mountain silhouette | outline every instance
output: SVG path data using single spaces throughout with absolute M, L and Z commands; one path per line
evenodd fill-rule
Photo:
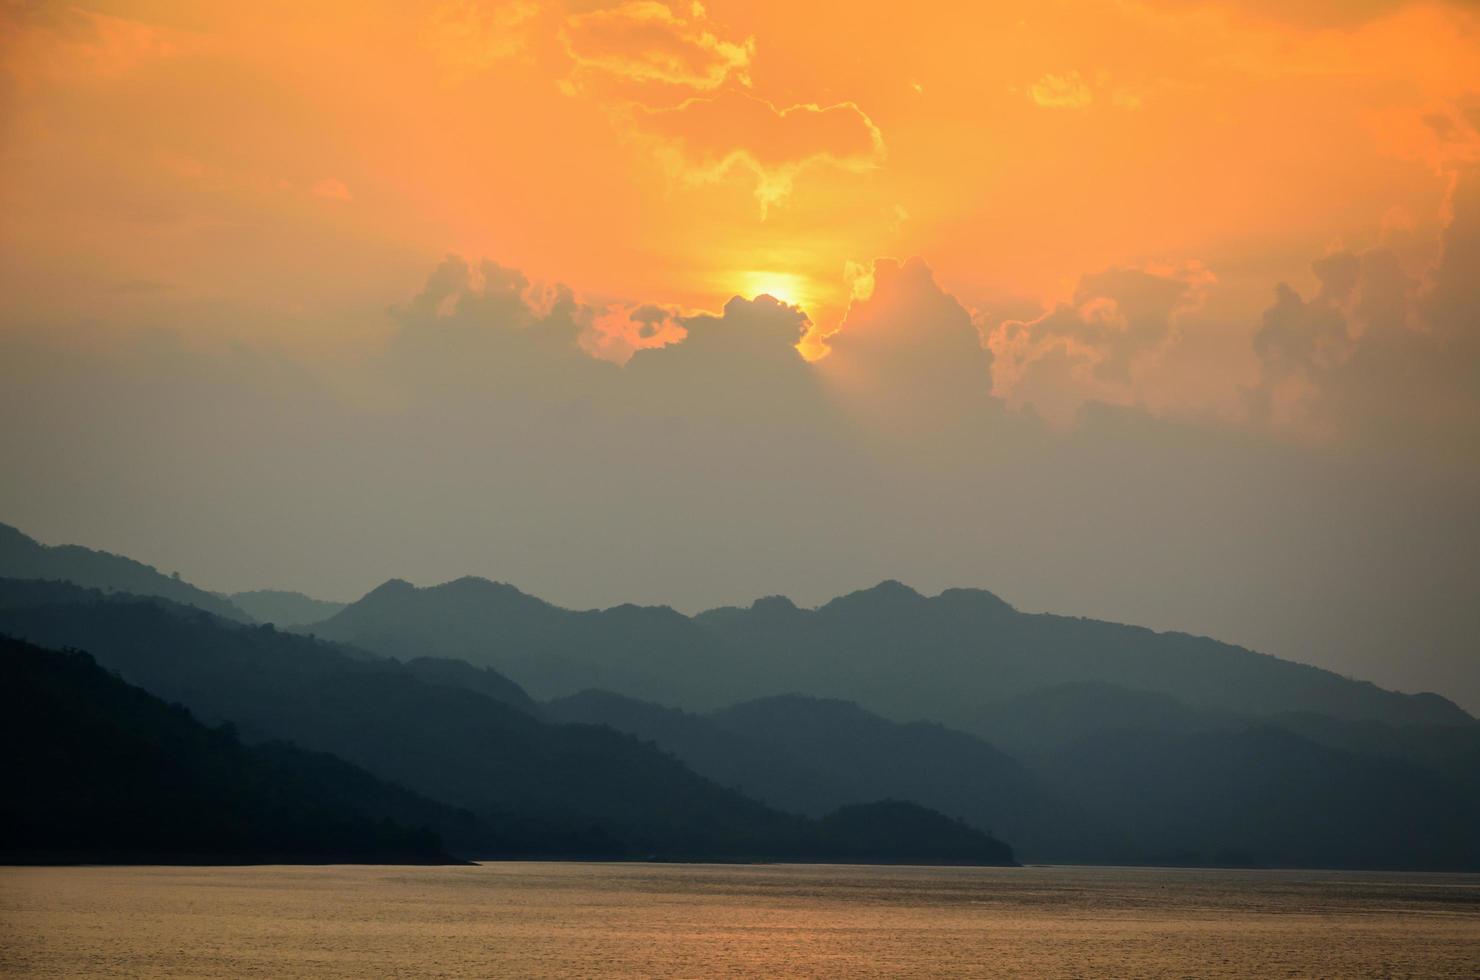
M 406 661 L 401 665 L 406 672 L 426 684 L 439 685 L 470 690 L 531 715 L 543 716 L 543 708 L 516 683 L 491 668 L 481 668 L 458 659 L 422 657 Z
M 697 775 L 673 757 L 642 741 L 601 726 L 546 723 L 527 709 L 478 691 L 493 684 L 506 694 L 507 686 L 483 671 L 375 658 L 341 646 L 267 627 L 244 626 L 162 600 L 105 594 L 64 584 L 0 580 L 0 631 L 46 644 L 87 648 L 105 666 L 156 695 L 185 705 L 209 723 L 232 722 L 248 740 L 283 739 L 339 757 L 433 800 L 473 812 L 500 832 L 496 843 L 468 856 L 532 853 L 676 858 L 833 859 L 820 846 L 818 822 L 768 806 Z M 888 862 L 919 851 L 919 842 L 892 837 L 890 811 L 883 810 L 871 853 L 852 856 Z M 1006 846 L 975 829 L 972 844 L 949 860 L 978 861 Z
M 892 580 L 807 610 L 779 595 L 690 617 L 659 605 L 568 611 L 502 583 L 469 577 L 425 589 L 394 579 L 324 619 L 289 630 L 247 624 L 166 598 L 36 579 L 0 579 L 0 630 L 46 646 L 86 648 L 101 665 L 162 699 L 184 705 L 207 725 L 232 724 L 253 752 L 287 741 L 404 794 L 393 808 L 382 794 L 372 816 L 434 831 L 459 855 L 645 857 L 661 859 L 998 861 L 999 832 L 1031 860 L 1442 869 L 1475 868 L 1480 794 L 1480 723 L 1437 694 L 1409 695 L 1209 639 L 1069 617 L 1021 613 L 987 591 L 955 589 L 930 597 Z M 116 555 L 73 562 L 77 576 L 112 567 L 197 600 L 199 590 Z M 10 551 L 45 565 L 58 553 L 13 532 Z M 935 850 L 920 835 L 957 843 Z
M 886 582 L 807 611 L 778 596 L 687 617 L 665 607 L 622 606 L 600 611 L 566 611 L 504 584 L 469 578 L 423 589 L 395 580 L 308 629 L 316 634 L 390 655 L 451 657 L 493 667 L 521 684 L 536 698 L 562 697 L 592 688 L 703 711 L 762 696 L 796 692 L 849 701 L 894 720 L 963 719 L 992 702 L 1066 684 L 1106 685 L 1166 695 L 1199 711 L 1225 711 L 1247 716 L 1300 712 L 1394 724 L 1470 725 L 1475 719 L 1438 694 L 1409 695 L 1210 639 L 1072 617 L 1021 613 L 989 592 L 955 589 L 928 598 L 897 582 Z
M 695 619 L 745 657 L 749 664 L 792 690 L 853 700 L 880 714 L 905 720 L 921 717 L 952 718 L 992 700 L 1067 683 L 1101 683 L 1167 694 L 1195 707 L 1256 714 L 1307 710 L 1336 717 L 1403 723 L 1471 724 L 1474 720 L 1458 706 L 1436 695 L 1405 695 L 1330 672 L 1200 637 L 1062 616 L 1020 613 L 990 592 L 954 588 L 929 599 L 893 581 L 830 601 L 818 609 L 778 617 L 773 607 L 713 610 Z
M 458 819 L 449 811 L 332 758 L 280 743 L 245 747 L 230 730 L 207 728 L 184 711 L 106 673 L 86 653 L 52 651 L 0 636 L 0 734 L 7 746 L 7 792 L 0 804 L 0 852 L 9 861 L 312 861 L 433 862 L 445 860 L 438 837 L 423 824 Z
M 1215 708 L 1195 708 L 1159 691 L 1134 690 L 1103 682 L 1072 682 L 1045 687 L 959 712 L 948 720 L 959 728 L 979 736 L 1022 759 L 1038 759 L 1066 745 L 1103 733 L 1138 730 L 1178 733 L 1243 730 L 1249 723 L 1243 715 Z
M 595 687 L 664 702 L 693 704 L 708 701 L 716 706 L 731 699 L 714 690 L 716 682 L 747 673 L 742 663 L 692 620 L 667 607 L 619 606 L 604 610 L 572 611 L 544 602 L 509 585 L 467 576 L 438 586 L 419 588 L 400 580 L 390 580 L 330 618 L 303 628 L 317 636 L 351 644 L 389 656 L 454 658 L 494 668 L 516 680 L 536 698 L 545 699 Z
M 48 546 L 41 544 L 10 525 L 0 524 L 0 577 L 10 578 L 66 581 L 91 588 L 147 596 L 156 596 L 199 608 L 229 619 L 248 622 L 252 617 L 225 598 L 195 587 L 176 576 L 165 575 L 153 567 L 122 556 L 74 545 Z
M 1270 727 L 1255 727 L 1238 733 L 1127 731 L 1099 734 L 1058 750 L 1043 769 L 1046 778 L 1067 797 L 1086 807 L 1131 841 L 1136 862 L 1219 864 L 1218 854 L 1238 854 L 1260 864 L 1291 867 L 1341 867 L 1461 870 L 1480 869 L 1480 796 L 1438 774 L 1404 760 L 1372 758 L 1321 745 L 1293 733 Z
M 1119 850 L 1103 830 L 1017 762 L 976 737 L 930 722 L 896 723 L 869 713 L 853 703 L 794 695 L 764 698 L 706 714 L 694 714 L 605 692 L 591 691 L 547 703 L 549 714 L 566 720 L 605 724 L 653 742 L 700 773 L 772 805 L 795 812 L 818 816 L 845 805 L 888 798 L 913 801 L 1009 839 L 1026 859 L 1102 859 Z

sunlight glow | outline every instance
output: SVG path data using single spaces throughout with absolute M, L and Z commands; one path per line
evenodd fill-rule
M 748 298 L 764 295 L 768 295 L 789 305 L 798 306 L 806 309 L 811 293 L 809 281 L 803 276 L 793 273 L 764 270 L 749 270 L 741 273 L 741 285 L 740 293 Z

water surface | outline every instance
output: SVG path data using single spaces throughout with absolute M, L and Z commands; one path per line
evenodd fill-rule
M 1480 875 L 1074 868 L 1001 869 L 504 863 L 452 868 L 334 867 L 0 869 L 0 976 L 316 976 L 412 975 L 446 977 L 589 975 L 698 977 L 749 974 L 844 977 L 877 975 L 1199 977 L 1480 976 Z

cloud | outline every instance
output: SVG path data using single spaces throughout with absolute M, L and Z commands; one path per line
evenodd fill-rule
M 73 6 L 31 5 L 7 5 L 0 15 L 0 63 L 8 74 L 22 80 L 53 80 L 63 82 L 117 78 L 147 62 L 173 55 L 179 48 L 179 39 L 174 33 L 145 22 L 91 11 Z
M 869 272 L 854 268 L 855 296 L 839 329 L 825 338 L 828 353 L 816 365 L 855 409 L 873 417 L 876 423 L 895 431 L 943 426 L 978 425 L 991 403 L 993 353 L 985 348 L 970 312 L 939 285 L 927 263 L 916 257 L 902 263 L 893 259 L 877 259 Z
M 581 338 L 582 347 L 593 356 L 624 365 L 636 351 L 678 343 L 688 336 L 677 311 L 651 303 L 610 308 L 594 318 L 590 329 Z
M 711 97 L 695 97 L 667 109 L 634 108 L 634 120 L 639 130 L 657 139 L 666 150 L 673 168 L 685 179 L 698 182 L 718 181 L 737 171 L 748 173 L 755 181 L 755 194 L 764 209 L 787 196 L 800 172 L 812 166 L 829 166 L 852 172 L 865 172 L 877 166 L 884 157 L 884 140 L 879 128 L 855 103 L 845 102 L 826 106 L 803 104 L 780 108 L 770 102 L 741 92 L 727 91 Z
M 798 368 L 805 370 L 806 364 L 795 347 L 811 324 L 803 310 L 772 297 L 763 295 L 750 300 L 737 296 L 728 301 L 720 314 L 701 313 L 658 323 L 657 329 L 677 327 L 685 333 L 681 342 L 638 350 L 627 364 L 629 376 L 650 378 L 653 371 L 678 371 L 695 382 L 697 395 L 709 386 L 724 386 L 728 377 L 746 377 L 745 387 L 771 373 L 778 382 L 788 373 L 795 375 Z
M 690 470 L 708 471 L 707 480 L 734 484 L 719 491 L 726 497 L 742 486 L 752 486 L 756 473 L 769 472 L 775 481 L 761 493 L 787 495 L 787 488 L 839 450 L 831 440 L 833 411 L 814 371 L 794 347 L 810 325 L 803 310 L 768 296 L 746 299 L 736 295 L 718 312 L 681 316 L 677 322 L 687 334 L 680 342 L 637 350 L 621 371 L 621 391 L 610 411 L 623 433 L 616 437 L 633 460 L 643 459 L 658 472 L 671 472 L 678 483 L 694 483 Z M 800 516 L 807 502 L 798 498 L 790 504 Z
M 698 2 L 688 5 L 685 11 L 654 0 L 632 0 L 571 15 L 566 18 L 560 35 L 579 76 L 675 86 L 704 91 L 714 90 L 730 80 L 749 86 L 748 70 L 755 51 L 754 38 L 724 38 Z
M 1253 342 L 1260 366 L 1260 380 L 1244 392 L 1252 420 L 1306 434 L 1408 449 L 1452 448 L 1456 440 L 1480 440 L 1480 285 L 1480 169 L 1472 167 L 1456 174 L 1449 198 L 1450 220 L 1442 236 L 1439 260 L 1421 277 L 1408 275 L 1396 254 L 1385 248 L 1331 253 L 1312 264 L 1320 288 L 1309 300 L 1282 282 Z
M 1130 87 L 1114 84 L 1106 72 L 1097 72 L 1092 82 L 1088 80 L 1076 69 L 1063 73 L 1047 73 L 1027 88 L 1028 99 L 1040 108 L 1076 110 L 1086 109 L 1099 102 L 1120 110 L 1133 111 L 1142 108 L 1144 101 L 1144 88 Z
M 456 405 L 490 425 L 506 426 L 525 416 L 566 417 L 574 410 L 606 440 L 657 421 L 712 431 L 718 420 L 746 419 L 743 429 L 762 423 L 775 428 L 786 419 L 819 412 L 822 399 L 815 375 L 795 347 L 811 325 L 804 310 L 767 296 L 731 299 L 719 313 L 684 313 L 657 303 L 593 307 L 564 285 L 540 288 L 519 271 L 488 260 L 473 265 L 460 255 L 449 255 L 430 273 L 421 291 L 392 312 L 400 328 L 381 360 L 386 384 L 415 400 L 433 406 Z
M 1199 263 L 1191 262 L 1177 268 L 1114 268 L 1081 277 L 1072 298 L 1034 320 L 1004 320 L 987 331 L 987 345 L 995 355 L 994 380 L 998 391 L 1016 405 L 1031 403 L 1058 422 L 1066 422 L 1080 403 L 1093 398 L 1128 401 L 1138 367 L 1176 342 L 1179 316 L 1198 307 L 1215 277 Z
M 523 51 L 529 43 L 529 31 L 540 11 L 539 5 L 531 0 L 449 0 L 435 7 L 428 17 L 423 34 L 423 41 L 450 79 L 475 74 Z
M 610 382 L 616 366 L 588 355 L 581 339 L 590 332 L 594 312 L 562 284 L 541 289 L 519 271 L 485 259 L 475 267 L 459 255 L 448 255 L 431 273 L 421 291 L 392 313 L 400 327 L 384 360 L 395 381 L 406 386 L 413 397 L 441 399 L 458 390 L 493 403 L 558 404 L 592 398 Z
M 1480 306 L 1480 164 L 1472 163 L 1453 172 L 1446 207 L 1448 221 L 1441 239 L 1441 254 L 1432 274 L 1432 286 L 1424 301 L 1426 315 L 1445 335 L 1471 343 L 1480 342 L 1480 325 L 1476 319 Z
M 1029 96 L 1036 105 L 1045 108 L 1079 109 L 1087 107 L 1093 102 L 1092 92 L 1076 69 L 1064 74 L 1046 74 L 1029 88 Z

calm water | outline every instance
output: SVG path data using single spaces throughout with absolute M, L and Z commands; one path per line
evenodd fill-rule
M 884 975 L 1195 977 L 1480 976 L 1480 876 L 1061 868 L 951 869 L 802 866 L 679 866 L 518 863 L 435 869 L 352 867 L 0 869 L 0 976 L 365 976 L 615 975 L 700 977 L 745 974 L 845 977 Z

